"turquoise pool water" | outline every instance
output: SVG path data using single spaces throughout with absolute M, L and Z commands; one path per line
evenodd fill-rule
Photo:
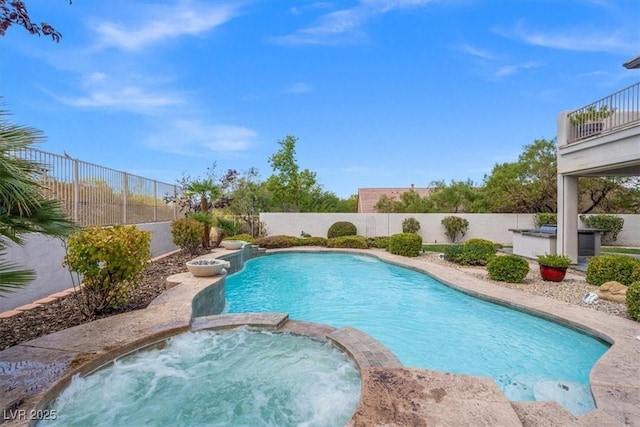
M 330 345 L 305 337 L 239 328 L 224 332 L 204 331 L 184 333 L 169 339 L 164 348 L 146 350 L 118 359 L 114 364 L 85 377 L 75 376 L 70 384 L 49 407 L 56 412 L 56 420 L 40 421 L 37 426 L 224 426 L 327 426 L 345 425 L 355 410 L 360 396 L 361 381 L 356 366 L 345 354 Z
M 295 319 L 324 323 L 336 327 L 350 325 L 368 333 L 392 350 L 404 365 L 457 373 L 489 376 L 495 380 L 510 400 L 555 400 L 576 415 L 592 410 L 594 405 L 589 386 L 589 373 L 594 363 L 608 349 L 608 345 L 594 338 L 546 320 L 463 294 L 422 273 L 383 262 L 369 256 L 331 253 L 283 253 L 250 260 L 243 270 L 226 278 L 227 310 L 232 313 L 251 312 L 285 312 Z

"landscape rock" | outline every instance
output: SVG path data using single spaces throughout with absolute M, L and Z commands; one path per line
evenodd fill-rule
M 622 303 L 626 303 L 626 296 L 627 286 L 624 285 L 616 281 L 610 281 L 602 284 L 598 289 L 597 293 L 600 298 L 611 301 Z

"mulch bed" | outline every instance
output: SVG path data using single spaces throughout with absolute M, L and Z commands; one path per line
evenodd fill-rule
M 7 319 L 0 319 L 0 350 L 52 333 L 98 319 L 122 313 L 146 308 L 150 303 L 165 290 L 165 280 L 170 275 L 187 271 L 185 262 L 194 257 L 183 251 L 164 257 L 149 264 L 145 271 L 138 288 L 131 293 L 129 304 L 114 311 L 90 318 L 83 316 L 78 306 L 76 295 L 70 295 L 54 302 L 25 312 Z

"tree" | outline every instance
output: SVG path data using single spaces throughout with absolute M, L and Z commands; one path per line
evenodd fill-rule
M 273 205 L 278 207 L 285 212 L 300 212 L 305 197 L 309 196 L 310 193 L 316 184 L 316 174 L 306 169 L 300 171 L 295 156 L 295 145 L 297 141 L 296 137 L 288 135 L 283 140 L 277 141 L 281 148 L 269 158 L 269 163 L 276 174 L 270 176 L 267 181 L 267 187 L 271 194 L 272 201 Z
M 427 199 L 431 206 L 430 212 L 447 213 L 472 212 L 482 211 L 480 200 L 482 195 L 471 179 L 465 181 L 456 181 L 452 180 L 448 186 L 444 181 L 435 181 L 430 184 L 433 190 Z
M 495 165 L 490 175 L 485 177 L 483 191 L 488 210 L 492 212 L 512 212 L 516 213 L 539 212 L 555 212 L 557 208 L 557 177 L 556 145 L 555 140 L 540 139 L 531 144 L 524 147 L 524 152 L 519 156 L 518 161 L 511 163 L 504 163 Z
M 0 36 L 4 36 L 9 27 L 13 25 L 23 26 L 31 35 L 41 35 L 50 36 L 55 43 L 60 41 L 62 35 L 50 25 L 43 21 L 39 26 L 32 22 L 24 2 L 19 0 L 0 0 Z M 69 5 L 73 1 L 69 0 Z
M 19 157 L 17 153 L 44 139 L 40 131 L 32 128 L 15 125 L 8 122 L 5 117 L 8 113 L 0 109 L 0 258 L 3 254 L 8 240 L 20 245 L 24 243 L 22 236 L 28 233 L 41 233 L 56 237 L 67 237 L 75 228 L 74 222 L 65 214 L 61 201 L 48 198 L 45 194 L 47 189 L 43 183 L 46 182 L 46 169 L 45 165 Z M 21 269 L 13 264 L 0 261 L 0 294 L 25 285 L 35 278 L 35 273 L 30 270 Z

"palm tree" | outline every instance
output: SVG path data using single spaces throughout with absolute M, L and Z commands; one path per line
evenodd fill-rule
M 20 151 L 29 148 L 31 144 L 42 141 L 44 137 L 38 129 L 11 124 L 6 118 L 8 112 L 0 109 L 0 296 L 30 282 L 36 276 L 32 270 L 20 269 L 16 265 L 1 260 L 9 240 L 21 246 L 24 242 L 22 236 L 27 233 L 37 232 L 56 237 L 66 237 L 76 228 L 73 222 L 66 214 L 60 201 L 48 198 L 45 194 L 46 189 L 42 183 L 45 169 L 43 164 L 19 157 Z
M 190 216 L 204 224 L 204 229 L 202 243 L 204 248 L 210 248 L 210 243 L 209 234 L 210 234 L 213 218 L 210 212 L 214 202 L 220 197 L 221 192 L 221 188 L 213 182 L 212 178 L 207 179 L 191 181 L 183 188 L 183 194 L 187 197 L 194 199 L 195 197 L 197 203 L 196 212 Z

